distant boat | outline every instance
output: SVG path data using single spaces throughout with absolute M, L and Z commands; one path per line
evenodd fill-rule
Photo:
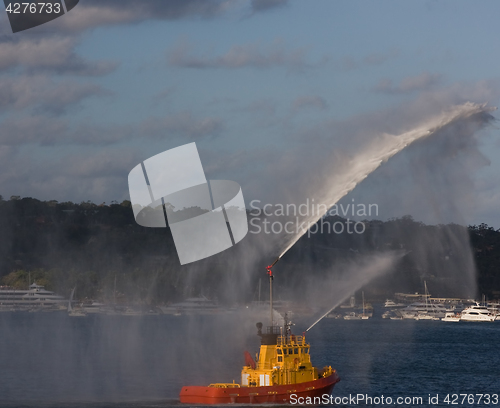
M 354 313 L 356 312 L 351 312 L 343 317 L 345 318 L 343 319 L 348 320 L 361 320 L 364 318 L 359 314 Z
M 404 307 L 406 306 L 406 304 L 400 303 L 396 303 L 392 300 L 388 299 L 386 299 L 384 306 L 385 308 L 389 308 Z
M 495 320 L 495 316 L 491 312 L 486 306 L 482 306 L 477 303 L 476 304 L 467 308 L 462 311 L 460 320 L 470 322 L 491 322 Z
M 446 313 L 445 317 L 441 319 L 442 321 L 451 322 L 456 322 L 460 321 L 461 315 L 458 313 L 457 313 L 450 312 Z
M 430 315 L 422 313 L 421 314 L 417 314 L 415 317 L 415 320 L 439 320 L 439 317 L 437 317 Z
M 72 290 L 68 304 L 68 315 L 72 317 L 84 317 L 87 315 L 86 314 L 81 308 L 75 309 L 72 306 L 73 299 L 76 288 L 76 287 L 72 289 Z
M 432 303 L 427 299 L 431 296 L 428 294 L 426 282 L 424 280 L 425 294 L 425 302 L 419 302 L 413 303 L 407 307 L 399 311 L 402 317 L 406 319 L 425 320 L 438 320 L 441 318 L 445 317 L 448 311 L 445 306 L 439 303 Z
M 88 314 L 91 314 L 104 313 L 104 309 L 106 306 L 105 304 L 97 302 L 93 302 L 90 304 L 86 304 L 82 305 L 83 310 Z
M 67 300 L 51 291 L 46 290 L 43 285 L 39 285 L 35 283 L 30 284 L 27 290 L 20 290 L 7 287 L 0 287 L 0 309 L 6 309 L 10 311 L 15 310 L 30 310 L 34 311 L 46 309 L 49 310 L 63 310 Z
M 361 315 L 361 319 L 364 320 L 369 319 L 370 316 L 366 314 L 365 313 L 365 305 L 364 292 L 362 292 L 362 310 L 363 310 Z
M 362 313 L 350 312 L 344 316 L 344 320 L 367 320 L 372 314 L 365 313 L 365 311 L 364 292 L 362 292 Z M 351 301 L 350 303 L 355 306 L 355 302 L 354 297 L 351 297 Z

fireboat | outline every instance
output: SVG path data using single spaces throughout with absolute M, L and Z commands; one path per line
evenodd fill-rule
M 273 274 L 271 268 L 279 259 L 267 268 L 270 285 L 270 299 L 271 325 L 263 329 L 262 322 L 256 323 L 258 334 L 261 339 L 260 351 L 254 360 L 248 351 L 245 351 L 245 365 L 241 372 L 241 384 L 234 383 L 214 383 L 207 386 L 183 386 L 179 395 L 181 403 L 197 404 L 254 403 L 290 403 L 290 399 L 321 397 L 325 394 L 330 395 L 335 385 L 340 379 L 335 369 L 330 366 L 326 366 L 321 369 L 314 367 L 311 362 L 310 345 L 306 342 L 305 333 L 301 335 L 292 335 L 291 330 L 291 324 L 285 316 L 283 326 L 275 325 L 273 319 L 272 290 Z

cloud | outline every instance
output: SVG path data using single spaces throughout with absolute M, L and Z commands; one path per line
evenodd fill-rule
M 394 49 L 385 53 L 373 53 L 366 56 L 362 58 L 356 58 L 351 56 L 347 56 L 336 61 L 335 65 L 337 69 L 344 71 L 350 71 L 362 68 L 366 66 L 371 66 L 380 65 L 392 59 L 397 58 L 400 54 L 399 49 Z
M 68 128 L 65 122 L 59 119 L 49 118 L 44 115 L 42 116 L 27 116 L 20 118 L 9 118 L 1 122 L 0 127 L 0 146 L 15 146 L 27 144 L 33 144 L 48 145 L 64 139 Z
M 0 146 L 21 146 L 29 144 L 43 145 L 74 146 L 98 146 L 119 145 L 135 138 L 139 135 L 144 139 L 155 140 L 160 140 L 178 138 L 182 139 L 199 140 L 205 137 L 218 137 L 225 129 L 226 125 L 222 119 L 215 117 L 208 117 L 198 118 L 190 112 L 186 111 L 160 117 L 150 117 L 135 125 L 109 125 L 105 126 L 85 123 L 74 124 L 64 119 L 47 117 L 47 115 L 19 115 L 10 117 L 0 122 Z
M 292 103 L 292 110 L 295 111 L 302 109 L 311 108 L 317 108 L 315 109 L 325 110 L 328 106 L 324 98 L 317 96 L 312 95 L 310 96 L 301 96 L 296 98 Z
M 88 0 L 80 2 L 69 14 L 50 22 L 50 32 L 69 33 L 79 33 L 99 27 L 108 26 L 134 24 L 150 20 L 163 20 L 172 21 L 184 19 L 210 19 L 223 16 L 232 10 L 239 12 L 242 4 L 249 4 L 252 14 L 266 12 L 287 5 L 288 0 L 252 0 L 248 1 L 228 0 L 150 0 L 146 1 L 128 0 Z M 0 33 L 11 33 L 6 14 L 1 13 L 0 20 Z M 49 28 L 43 25 L 23 34 L 28 36 L 32 34 L 40 35 L 47 32 Z
M 224 130 L 225 124 L 223 120 L 219 118 L 207 117 L 200 119 L 195 118 L 191 112 L 181 112 L 174 114 L 165 116 L 160 118 L 156 117 L 151 117 L 142 122 L 140 126 L 140 133 L 150 137 L 159 139 L 172 137 L 173 135 L 177 136 L 186 137 L 190 139 L 198 139 L 205 136 L 217 136 Z
M 446 87 L 436 89 L 432 89 L 422 92 L 414 103 L 421 105 L 422 110 L 426 106 L 428 110 L 434 105 L 447 103 L 460 104 L 469 101 L 480 103 L 489 102 L 495 104 L 499 103 L 500 95 L 500 80 L 496 79 L 490 80 L 483 80 L 475 82 L 469 82 L 463 81 L 454 83 Z
M 282 122 L 277 114 L 278 103 L 271 98 L 261 98 L 242 105 L 237 105 L 233 103 L 233 107 L 230 111 L 232 115 L 237 114 L 237 115 L 241 114 L 244 119 L 256 130 L 259 129 L 259 132 L 266 128 L 274 126 Z
M 264 99 L 259 99 L 252 102 L 242 108 L 238 109 L 239 111 L 249 113 L 268 116 L 274 116 L 276 112 L 277 103 L 273 100 L 266 98 L 262 98 Z
M 362 151 L 391 135 L 398 135 L 424 127 L 428 120 L 467 100 L 474 102 L 497 101 L 500 96 L 500 87 L 497 81 L 481 81 L 473 83 L 457 83 L 444 88 L 421 93 L 417 97 L 391 108 L 367 114 L 363 113 L 341 121 L 332 119 L 290 127 L 285 121 L 279 129 L 273 130 L 273 134 L 282 134 L 283 139 L 274 139 L 272 144 L 257 143 L 254 148 L 246 148 L 241 155 L 234 153 L 238 160 L 224 162 L 225 169 L 217 169 L 219 179 L 238 172 L 238 179 L 244 190 L 247 200 L 261 199 L 263 203 L 294 203 L 299 204 L 316 197 L 340 174 L 355 166 L 363 164 L 350 161 Z M 470 137 L 478 122 L 477 128 L 492 121 L 487 118 L 478 117 L 461 122 L 442 137 L 443 143 L 434 137 L 425 142 L 425 147 L 434 152 L 433 160 L 443 159 L 440 172 L 454 180 L 453 173 L 460 174 L 464 180 L 473 178 L 472 163 L 484 163 L 476 153 L 476 137 Z M 393 201 L 386 199 L 383 194 L 377 196 L 377 191 L 384 191 L 388 184 L 399 182 L 398 174 L 402 172 L 399 166 L 410 167 L 404 160 L 411 160 L 409 150 L 394 158 L 398 165 L 383 165 L 370 180 L 382 179 L 383 169 L 392 169 L 394 180 L 389 182 L 390 177 L 384 178 L 379 187 L 365 189 L 365 203 L 384 202 L 379 208 L 388 216 L 399 216 L 403 210 L 421 219 L 435 221 L 439 216 L 425 199 L 424 193 L 419 197 L 411 196 L 414 201 L 402 196 L 397 200 L 397 188 L 390 197 Z M 445 203 L 450 203 L 445 194 L 453 190 L 450 200 L 456 199 L 457 213 L 467 208 L 465 201 L 468 197 L 457 198 L 460 192 L 458 187 L 446 186 L 446 176 L 434 180 L 429 171 L 427 183 L 435 185 L 436 195 Z M 412 178 L 409 171 L 398 185 L 411 189 L 418 181 Z M 421 166 L 430 166 L 424 154 L 417 158 L 422 160 Z M 411 168 L 417 174 L 419 161 L 415 160 Z M 471 157 L 471 162 L 462 161 L 461 156 Z M 207 162 L 206 166 L 212 168 L 213 163 Z M 469 141 L 471 145 L 466 145 L 464 141 Z M 464 171 L 457 170 L 462 165 Z M 418 152 L 414 146 L 411 151 Z M 247 164 L 245 158 L 251 158 Z M 213 155 L 219 154 L 218 149 Z
M 68 108 L 73 107 L 85 99 L 89 97 L 107 94 L 108 92 L 98 85 L 90 84 L 83 84 L 67 80 L 57 82 L 44 75 L 28 76 L 23 75 L 12 78 L 8 77 L 0 77 L 0 111 L 13 110 L 20 110 L 28 108 L 35 108 L 36 111 L 58 114 L 64 113 Z
M 29 71 L 47 71 L 59 74 L 70 74 L 88 76 L 95 76 L 107 74 L 116 68 L 117 63 L 108 61 L 90 62 L 86 61 L 75 53 L 74 49 L 78 42 L 73 38 L 53 37 L 31 38 L 27 37 L 19 40 L 0 42 L 0 72 L 19 67 L 22 67 Z
M 213 18 L 221 15 L 228 9 L 234 6 L 236 2 L 227 0 L 150 0 L 146 1 L 126 0 L 89 0 L 82 2 L 67 15 L 54 21 L 53 28 L 65 32 L 80 32 L 98 27 L 125 24 L 132 24 L 150 20 L 177 20 L 185 18 Z
M 425 72 L 416 76 L 410 76 L 402 79 L 398 85 L 394 85 L 391 79 L 382 79 L 374 89 L 375 92 L 391 94 L 405 94 L 417 91 L 429 90 L 441 84 L 442 80 L 442 74 L 433 74 Z
M 251 9 L 253 13 L 261 12 L 265 12 L 270 10 L 286 6 L 290 2 L 287 0 L 251 0 L 250 5 L 251 5 Z
M 277 40 L 269 45 L 264 45 L 261 43 L 252 43 L 241 45 L 233 45 L 226 53 L 217 56 L 201 55 L 193 54 L 191 45 L 185 41 L 181 42 L 167 54 L 169 64 L 173 66 L 197 69 L 215 69 L 219 68 L 232 69 L 239 69 L 248 67 L 261 68 L 285 67 L 291 70 L 301 70 L 313 66 L 306 61 L 307 54 L 307 50 L 303 48 L 298 48 L 288 51 L 283 41 Z
M 153 95 L 152 98 L 153 102 L 158 102 L 171 98 L 172 95 L 175 91 L 174 87 L 169 87 Z
M 126 174 L 139 162 L 143 159 L 137 151 L 129 148 L 113 148 L 96 151 L 89 150 L 77 153 L 67 153 L 63 156 L 55 157 L 45 161 L 34 158 L 29 153 L 21 152 L 15 154 L 15 150 L 9 149 L 12 153 L 4 160 L 0 161 L 0 184 L 5 192 L 9 195 L 29 196 L 44 200 L 53 199 L 60 200 L 85 201 L 89 200 L 103 201 L 103 197 L 111 197 L 119 199 L 128 199 Z M 0 145 L 0 156 L 3 149 Z

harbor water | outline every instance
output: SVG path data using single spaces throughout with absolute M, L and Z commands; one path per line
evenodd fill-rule
M 258 349 L 259 343 L 255 327 L 256 320 L 252 314 L 236 312 L 203 316 L 120 316 L 90 315 L 86 317 L 70 317 L 64 312 L 43 313 L 3 312 L 0 317 L 0 407 L 84 407 L 89 408 L 122 407 L 158 407 L 181 406 L 176 398 L 182 385 L 204 385 L 215 382 L 239 382 L 239 374 L 244 361 L 243 354 L 246 349 L 253 355 Z M 342 381 L 334 387 L 333 396 L 345 399 L 335 406 L 353 406 L 345 398 L 362 395 L 373 398 L 390 397 L 393 406 L 496 406 L 493 395 L 500 394 L 499 361 L 500 322 L 477 323 L 374 319 L 349 321 L 325 318 L 307 334 L 313 362 L 317 366 L 332 365 L 339 372 Z M 297 321 L 293 329 L 297 335 L 311 324 L 312 318 Z M 475 395 L 472 403 L 453 398 L 454 394 Z M 422 397 L 411 403 L 396 403 L 398 397 Z M 479 403 L 479 394 L 490 394 L 490 403 L 486 404 L 485 396 Z M 374 406 L 383 404 L 368 403 L 358 400 L 356 405 Z

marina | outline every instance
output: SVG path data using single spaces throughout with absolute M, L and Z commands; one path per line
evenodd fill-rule
M 200 316 L 237 313 L 241 311 L 248 313 L 262 313 L 269 309 L 262 301 L 247 304 L 226 306 L 204 297 L 188 298 L 181 302 L 155 306 L 128 304 L 115 304 L 96 301 L 84 301 L 74 298 L 74 293 L 67 299 L 51 291 L 47 291 L 43 286 L 33 283 L 28 290 L 16 290 L 9 288 L 0 288 L 0 312 L 67 312 L 70 316 L 81 317 L 93 315 L 122 316 L 137 316 L 166 315 L 178 317 L 185 316 Z M 400 303 L 387 299 L 384 303 L 366 302 L 363 294 L 361 303 L 357 304 L 354 296 L 350 297 L 348 303 L 334 309 L 324 317 L 331 319 L 358 320 L 366 320 L 370 318 L 394 320 L 432 320 L 474 322 L 500 322 L 500 308 L 497 302 L 478 301 L 469 299 L 433 298 L 429 296 L 426 302 Z M 319 308 L 312 308 L 289 301 L 275 300 L 273 309 L 277 317 L 286 315 L 294 319 L 316 316 L 323 311 Z M 426 298 L 413 296 L 406 299 Z

